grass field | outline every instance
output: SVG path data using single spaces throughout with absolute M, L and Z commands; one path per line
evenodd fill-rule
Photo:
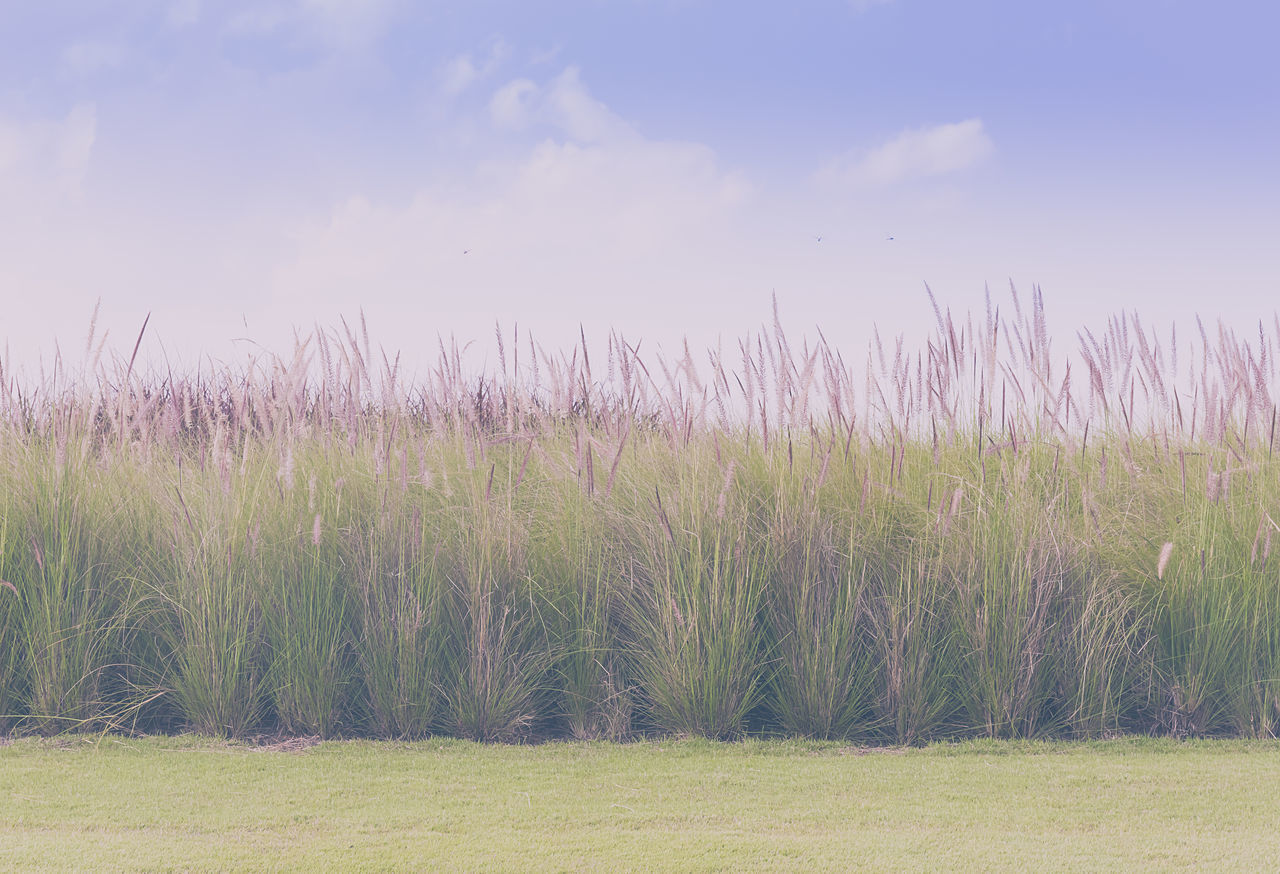
M 290 743 L 271 749 L 190 736 L 131 739 L 99 735 L 19 740 L 0 748 L 0 866 L 5 870 L 669 870 L 694 871 L 795 870 L 1267 870 L 1280 856 L 1280 742 L 1131 739 L 1083 743 L 980 741 L 905 750 L 798 741 L 582 743 L 507 746 L 458 741 Z

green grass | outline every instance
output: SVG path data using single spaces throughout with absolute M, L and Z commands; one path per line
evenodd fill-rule
M 101 736 L 24 739 L 0 748 L 0 866 L 7 870 L 678 870 L 682 871 L 803 870 L 1265 870 L 1280 856 L 1280 814 L 1273 790 L 1280 777 L 1280 744 L 1273 741 L 1189 741 L 1137 739 L 1083 743 L 978 741 L 905 750 L 798 741 L 589 743 L 501 746 L 455 740 L 330 742 L 291 751 L 267 750 L 186 735 L 138 739 Z

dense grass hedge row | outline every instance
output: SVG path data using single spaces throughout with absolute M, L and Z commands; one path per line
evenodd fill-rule
M 619 339 L 609 343 L 608 375 L 592 379 L 588 357 L 541 357 L 542 369 L 468 378 L 454 351 L 421 386 L 397 386 L 395 372 L 369 377 L 369 347 L 320 336 L 291 360 L 185 378 L 137 376 L 129 366 L 25 392 L 8 376 L 0 476 L 0 725 L 20 733 L 92 728 L 412 737 L 438 732 L 495 741 L 557 736 L 619 738 L 650 731 L 725 737 L 762 731 L 900 743 L 961 735 L 1090 737 L 1125 731 L 1273 736 L 1280 725 L 1280 565 L 1270 559 L 1280 506 L 1267 342 L 1258 350 L 1224 335 L 1191 351 L 1193 388 L 1185 400 L 1159 343 L 1117 321 L 1102 342 L 1084 343 L 1087 390 L 1055 376 L 1039 305 L 1010 327 L 993 315 L 978 331 L 943 316 L 927 353 L 870 366 L 864 393 L 837 355 L 823 345 L 793 353 L 780 329 L 742 344 L 741 368 L 712 355 L 708 377 L 686 360 L 666 368 L 665 384 Z

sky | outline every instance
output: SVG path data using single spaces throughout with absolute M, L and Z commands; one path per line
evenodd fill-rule
M 935 0 L 794 0 L 789 4 L 700 0 L 474 0 L 464 3 L 397 0 L 0 0 L 0 331 L 12 370 L 80 356 L 95 306 L 111 347 L 127 355 L 149 313 L 144 355 L 169 365 L 290 351 L 294 332 L 366 320 L 371 339 L 415 369 L 428 366 L 441 335 L 492 350 L 495 325 L 555 349 L 615 331 L 651 350 L 726 345 L 772 319 L 773 298 L 793 335 L 822 336 L 858 357 L 871 333 L 917 335 L 933 321 L 925 284 L 946 308 L 981 312 L 986 288 L 998 303 L 1040 287 L 1058 343 L 1120 311 L 1138 311 L 1147 323 L 1221 319 L 1244 332 L 1272 319 L 1280 294 L 1280 79 L 1271 60 L 1280 6 L 1263 2 Z

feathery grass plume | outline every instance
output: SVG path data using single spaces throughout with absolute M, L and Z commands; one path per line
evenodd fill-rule
M 1174 546 L 1173 542 L 1165 542 L 1162 547 L 1157 562 L 1157 580 L 1163 580 L 1165 570 L 1172 555 Z

